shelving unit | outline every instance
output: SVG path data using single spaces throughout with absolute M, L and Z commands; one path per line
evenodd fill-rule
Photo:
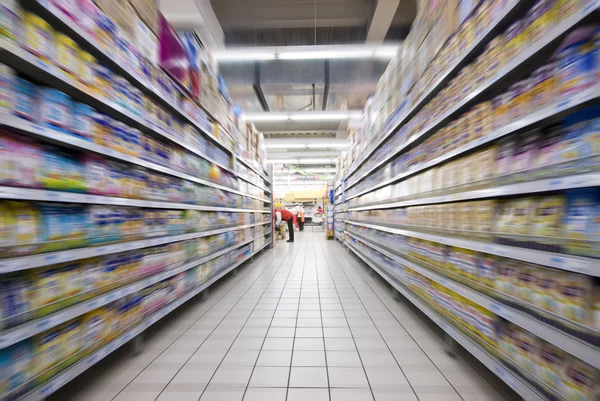
M 40 345 L 59 337 L 70 349 L 61 351 L 61 357 L 40 371 L 33 360 L 21 366 L 32 366 L 21 372 L 7 372 L 11 378 L 9 392 L 0 394 L 2 401 L 43 400 L 79 375 L 264 249 L 273 246 L 271 174 L 262 165 L 239 155 L 240 149 L 227 142 L 227 136 L 218 137 L 213 134 L 212 123 L 222 125 L 204 106 L 195 102 L 183 87 L 175 96 L 168 96 L 145 79 L 142 73 L 123 62 L 118 54 L 110 52 L 51 2 L 44 0 L 22 1 L 20 6 L 45 20 L 54 29 L 68 36 L 115 76 L 123 78 L 168 114 L 192 126 L 196 138 L 178 130 L 176 124 L 162 125 L 145 111 L 123 107 L 64 71 L 52 61 L 44 61 L 17 43 L 0 38 L 0 59 L 18 76 L 59 91 L 149 138 L 153 138 L 182 156 L 161 158 L 145 148 L 117 150 L 108 137 L 102 143 L 90 138 L 84 138 L 18 117 L 11 104 L 0 110 L 0 126 L 4 131 L 2 140 L 26 143 L 48 152 L 74 152 L 73 160 L 79 164 L 79 155 L 89 155 L 105 165 L 123 166 L 125 170 L 157 175 L 165 186 L 147 189 L 153 182 L 144 182 L 139 191 L 131 191 L 119 180 L 117 190 L 105 191 L 94 186 L 87 174 L 81 188 L 48 186 L 39 182 L 0 181 L 0 203 L 3 215 L 12 213 L 12 205 L 26 205 L 33 217 L 47 220 L 42 208 L 68 208 L 84 221 L 78 238 L 41 240 L 42 228 L 35 227 L 34 243 L 23 243 L 19 237 L 2 238 L 3 255 L 0 264 L 2 287 L 0 327 L 0 351 L 4 361 L 23 356 L 22 350 L 33 359 Z M 66 220 L 72 217 L 60 215 L 66 227 L 76 223 Z M 56 300 L 46 300 L 53 293 L 61 294 Z
M 568 214 L 568 196 L 574 190 L 597 190 L 600 184 L 597 166 L 584 167 L 585 160 L 568 161 L 554 168 L 530 164 L 523 170 L 498 173 L 492 162 L 491 177 L 459 181 L 481 165 L 466 164 L 490 149 L 491 159 L 510 141 L 521 144 L 530 131 L 545 133 L 548 128 L 563 129 L 567 117 L 599 105 L 600 88 L 596 82 L 566 95 L 557 89 L 545 103 L 532 106 L 526 101 L 506 107 L 524 107 L 517 117 L 499 120 L 501 97 L 546 64 L 564 39 L 576 29 L 595 21 L 600 13 L 600 1 L 579 2 L 567 13 L 558 15 L 552 24 L 534 38 L 525 40 L 504 64 L 492 62 L 492 72 L 473 85 L 459 79 L 468 68 L 483 68 L 492 41 L 529 12 L 534 5 L 527 1 L 509 1 L 488 25 L 477 33 L 476 39 L 451 62 L 439 64 L 431 84 L 417 83 L 405 93 L 407 99 L 383 121 L 376 118 L 377 128 L 365 117 L 366 136 L 348 154 L 361 155 L 354 159 L 345 178 L 343 201 L 336 202 L 336 227 L 343 225 L 343 232 L 335 234 L 345 245 L 443 330 L 451 341 L 459 344 L 526 400 L 572 400 L 563 370 L 571 364 L 588 367 L 592 382 L 597 381 L 600 364 L 600 335 L 591 293 L 598 290 L 600 267 L 596 254 L 598 244 L 590 239 L 578 248 L 566 231 L 553 235 L 518 232 L 496 220 L 502 207 L 520 201 L 540 202 L 545 199 L 558 199 L 561 219 Z M 582 284 L 586 305 L 573 306 L 584 318 L 568 315 L 560 305 L 558 289 L 568 281 Z M 510 330 L 515 330 L 517 341 L 534 344 L 531 358 L 525 350 L 518 356 L 510 355 Z M 551 367 L 538 360 L 541 349 L 559 349 L 562 366 Z M 464 132 L 489 115 L 471 114 L 483 102 L 495 114 L 475 131 Z M 526 276 L 532 279 L 527 290 L 537 295 L 527 298 L 520 282 Z M 555 369 L 558 379 L 553 383 L 542 380 L 542 375 Z M 581 387 L 577 396 L 591 400 L 591 389 Z M 484 203 L 490 214 L 471 212 Z M 552 284 L 550 290 L 542 288 L 543 279 Z M 488 319 L 495 328 L 486 333 Z M 504 57 L 505 48 L 499 47 L 499 58 Z M 525 218 L 533 214 L 536 206 L 532 206 Z M 386 92 L 382 91 L 382 103 L 386 104 Z M 450 87 L 460 92 L 448 94 Z M 512 284 L 502 288 L 505 279 Z M 467 120 L 471 115 L 481 120 Z

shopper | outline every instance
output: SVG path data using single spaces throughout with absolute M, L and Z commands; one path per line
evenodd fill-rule
M 303 231 L 304 229 L 304 224 L 305 220 L 304 211 L 302 206 L 300 206 L 298 213 L 298 219 L 299 227 L 299 231 Z
M 323 210 L 321 206 L 318 206 L 317 212 L 318 214 L 322 214 L 323 212 Z
M 290 243 L 294 241 L 294 234 L 293 217 L 294 217 L 293 213 L 288 210 L 284 209 L 275 209 L 276 221 L 276 225 L 279 226 L 282 222 L 282 220 L 286 221 L 287 223 L 289 234 L 289 238 L 286 242 Z

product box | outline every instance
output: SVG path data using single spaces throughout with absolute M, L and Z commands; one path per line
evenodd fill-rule
M 134 39 L 136 34 L 136 16 L 134 8 L 125 0 L 95 0 L 97 5 L 117 26 L 131 38 Z
M 144 21 L 137 16 L 135 16 L 135 27 L 134 38 L 138 49 L 144 57 L 145 56 L 154 66 L 158 61 L 158 39 L 157 37 Z

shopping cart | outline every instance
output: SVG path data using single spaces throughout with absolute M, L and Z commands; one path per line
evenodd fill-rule
M 314 227 L 317 226 L 321 227 L 321 228 L 324 232 L 323 221 L 323 214 L 321 213 L 317 213 L 313 215 L 311 226 L 311 230 L 314 231 Z

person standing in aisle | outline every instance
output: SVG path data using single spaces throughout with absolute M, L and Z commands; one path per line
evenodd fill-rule
M 322 214 L 323 212 L 323 210 L 321 206 L 318 206 L 317 213 Z
M 298 217 L 299 231 L 303 231 L 304 229 L 304 225 L 305 219 L 303 207 L 301 205 L 298 211 Z
M 286 242 L 290 243 L 294 241 L 294 232 L 293 219 L 294 215 L 289 210 L 283 209 L 275 209 L 276 221 L 276 225 L 279 226 L 283 220 L 287 222 L 288 229 L 289 233 L 289 238 Z

